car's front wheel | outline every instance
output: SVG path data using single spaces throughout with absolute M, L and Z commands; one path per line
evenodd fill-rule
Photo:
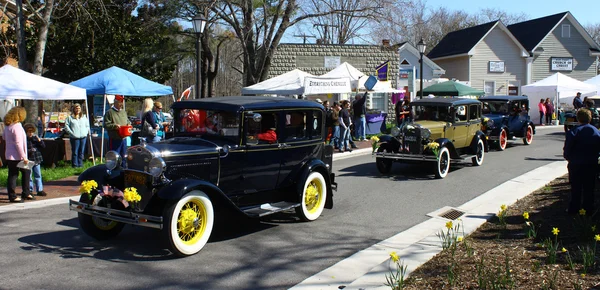
M 485 153 L 485 148 L 482 139 L 479 139 L 477 143 L 475 153 L 475 157 L 472 157 L 472 162 L 474 166 L 479 166 L 483 164 L 484 157 Z
M 195 190 L 188 193 L 180 200 L 171 202 L 166 208 L 164 212 L 164 231 L 170 247 L 175 255 L 184 256 L 192 255 L 200 251 L 206 244 L 211 234 L 214 223 L 214 212 L 212 203 L 208 196 L 202 191 Z
M 112 238 L 118 235 L 122 230 L 125 224 L 118 222 L 91 216 L 82 213 L 78 213 L 78 219 L 82 230 L 88 235 L 98 240 L 104 240 Z M 96 195 L 91 203 L 92 205 L 96 206 L 105 207 L 107 202 L 103 200 L 101 196 Z M 81 195 L 79 202 L 89 203 L 89 200 L 87 196 Z
M 327 192 L 326 182 L 323 176 L 320 172 L 315 171 L 310 173 L 305 181 L 301 198 L 301 205 L 296 208 L 296 212 L 302 221 L 314 221 L 320 216 L 323 211 L 326 202 Z
M 450 165 L 450 156 L 449 151 L 447 147 L 441 147 L 439 151 L 439 152 L 437 160 L 435 176 L 439 179 L 444 178 L 446 177 L 449 171 Z
M 503 151 L 506 149 L 507 145 L 508 138 L 507 131 L 504 129 L 502 129 L 499 135 L 498 145 L 498 149 L 501 151 Z
M 378 157 L 377 159 L 376 157 L 376 164 L 378 171 L 382 174 L 388 174 L 391 170 L 392 165 L 393 161 L 390 159 Z M 390 153 L 392 152 L 385 149 L 387 148 L 384 144 L 377 149 L 377 152 L 383 152 Z
M 530 145 L 532 143 L 533 137 L 533 129 L 531 125 L 528 125 L 526 129 L 525 135 L 523 139 L 523 143 L 526 145 Z

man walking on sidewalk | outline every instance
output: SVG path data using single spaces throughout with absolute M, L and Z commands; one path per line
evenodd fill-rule
M 355 97 L 355 100 L 352 105 L 353 109 L 354 120 L 355 128 L 355 136 L 356 140 L 361 141 L 366 140 L 366 104 L 365 104 L 368 94 L 366 91 L 362 97 L 358 93 Z

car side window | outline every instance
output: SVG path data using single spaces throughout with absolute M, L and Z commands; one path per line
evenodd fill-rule
M 463 105 L 461 106 L 457 106 L 456 109 L 456 117 L 455 121 L 458 122 L 463 122 L 467 121 L 467 106 Z
M 247 129 L 245 130 L 246 136 L 246 144 L 250 145 L 265 144 L 271 144 L 276 143 L 278 139 L 277 124 L 277 112 L 260 112 L 261 116 L 261 120 L 257 122 L 252 119 L 251 118 L 247 120 Z
M 480 118 L 480 113 L 479 106 L 477 105 L 470 105 L 469 108 L 469 120 L 476 120 Z
M 323 119 L 323 112 L 319 110 L 313 110 L 311 114 L 312 116 L 311 121 L 310 119 L 311 127 L 311 139 L 313 140 L 317 139 L 321 139 L 323 134 L 322 135 Z
M 290 142 L 303 140 L 307 139 L 307 129 L 306 125 L 307 117 L 307 113 L 300 111 L 290 111 L 285 113 L 285 142 Z

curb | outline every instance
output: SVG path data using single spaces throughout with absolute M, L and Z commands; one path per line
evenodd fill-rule
M 356 149 L 351 152 L 338 153 L 334 153 L 333 156 L 333 161 L 346 159 L 352 157 L 358 156 L 371 154 L 373 150 L 371 149 L 373 148 L 365 148 L 361 149 Z
M 445 228 L 445 223 L 450 220 L 439 217 L 435 217 L 414 226 L 398 234 L 362 250 L 305 280 L 289 289 L 338 289 L 342 286 L 346 289 L 390 289 L 383 285 L 386 280 L 385 276 L 396 266 L 389 262 L 390 252 L 395 251 L 407 267 L 407 275 L 442 251 L 437 233 Z M 469 235 L 495 215 L 501 204 L 509 206 L 555 179 L 567 173 L 566 161 L 558 161 L 543 166 L 505 182 L 456 208 L 465 212 L 461 218 L 465 235 Z

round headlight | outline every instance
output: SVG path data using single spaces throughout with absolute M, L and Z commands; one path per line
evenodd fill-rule
M 489 127 L 493 127 L 494 123 L 494 121 L 492 120 L 488 120 L 486 126 Z
M 114 170 L 121 162 L 121 156 L 115 151 L 110 151 L 106 153 L 106 158 L 105 156 L 106 164 L 105 162 L 106 167 L 110 170 Z
M 429 139 L 429 138 L 431 135 L 431 131 L 429 129 L 425 128 L 422 132 L 422 138 L 425 139 Z
M 396 127 L 395 127 L 391 129 L 391 134 L 393 137 L 397 137 L 399 136 L 401 131 L 400 128 Z
M 150 174 L 155 177 L 159 177 L 163 172 L 166 166 L 166 164 L 163 159 L 159 157 L 154 157 L 156 158 L 152 158 L 149 164 L 148 169 L 149 174 Z

